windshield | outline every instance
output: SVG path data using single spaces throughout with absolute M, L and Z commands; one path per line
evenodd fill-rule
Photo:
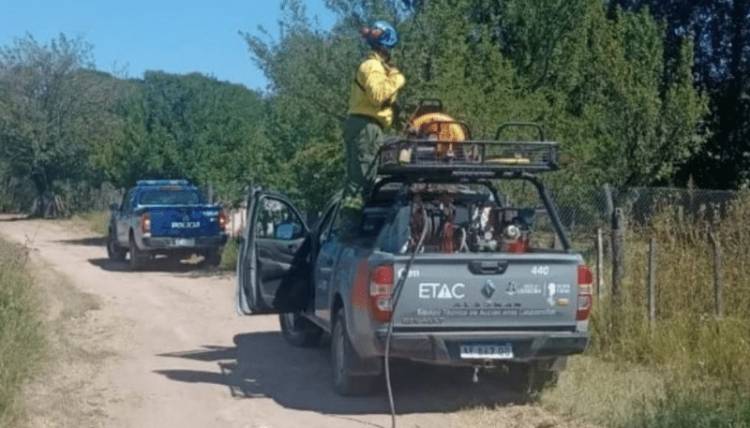
M 200 194 L 195 189 L 175 188 L 164 187 L 162 188 L 145 190 L 141 194 L 139 202 L 140 205 L 197 205 L 202 203 Z

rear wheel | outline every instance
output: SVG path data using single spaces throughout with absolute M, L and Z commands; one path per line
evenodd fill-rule
M 113 261 L 121 262 L 126 259 L 127 250 L 121 247 L 117 244 L 116 237 L 112 230 L 110 230 L 108 235 L 107 242 L 107 250 L 108 258 Z
M 150 257 L 147 253 L 145 253 L 138 248 L 134 238 L 132 234 L 130 236 L 129 242 L 130 266 L 132 270 L 138 270 L 143 268 Z
M 203 254 L 204 258 L 204 262 L 207 266 L 214 267 L 218 267 L 221 262 L 221 253 L 219 249 L 212 249 L 207 251 Z
M 545 387 L 552 387 L 556 385 L 558 380 L 559 372 L 555 370 L 551 370 L 548 363 L 543 362 L 533 362 L 529 363 L 524 363 L 514 364 L 510 369 L 510 374 L 518 390 L 524 394 L 533 398 L 539 394 Z
M 319 346 L 323 333 L 322 329 L 298 313 L 281 313 L 279 317 L 282 333 L 287 342 L 297 347 L 314 347 Z
M 331 357 L 333 368 L 333 378 L 334 388 L 337 393 L 344 396 L 366 395 L 373 392 L 378 376 L 370 375 L 357 375 L 353 373 L 353 368 L 362 365 L 362 361 L 351 344 L 347 330 L 345 314 L 343 309 L 339 309 L 335 317 L 331 340 Z

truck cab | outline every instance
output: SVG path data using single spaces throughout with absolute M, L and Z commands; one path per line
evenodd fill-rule
M 208 265 L 219 265 L 222 250 L 227 241 L 226 224 L 226 215 L 221 206 L 207 203 L 198 189 L 186 180 L 142 180 L 126 192 L 120 204 L 114 204 L 110 207 L 111 215 L 108 231 L 107 248 L 110 259 L 123 262 L 128 254 L 131 268 L 136 269 L 142 268 L 146 262 L 155 259 L 157 255 L 165 255 L 169 257 L 185 257 L 192 254 L 202 255 Z

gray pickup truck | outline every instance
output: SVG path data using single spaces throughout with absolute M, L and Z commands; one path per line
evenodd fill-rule
M 592 274 L 580 255 L 572 251 L 553 203 L 538 176 L 540 172 L 557 169 L 557 144 L 544 141 L 513 143 L 494 141 L 465 141 L 448 151 L 433 140 L 402 138 L 385 144 L 376 161 L 377 179 L 353 232 L 338 196 L 333 198 L 314 227 L 308 228 L 301 214 L 285 196 L 255 188 L 248 196 L 248 221 L 238 258 L 236 308 L 243 315 L 279 313 L 282 335 L 294 346 L 317 346 L 324 334 L 330 335 L 334 390 L 343 395 L 368 393 L 382 372 L 385 343 L 392 322 L 391 356 L 400 359 L 457 366 L 488 367 L 504 366 L 518 374 L 521 386 L 530 393 L 554 381 L 569 355 L 582 353 L 589 342 L 588 319 L 592 305 Z M 394 289 L 403 275 L 401 291 L 395 303 Z

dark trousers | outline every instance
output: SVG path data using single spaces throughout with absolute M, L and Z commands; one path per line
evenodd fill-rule
M 376 171 L 368 171 L 381 143 L 383 132 L 381 125 L 375 119 L 357 115 L 349 115 L 344 124 L 344 136 L 346 156 L 346 182 L 345 191 L 347 195 L 353 196 L 366 194 L 370 188 Z

